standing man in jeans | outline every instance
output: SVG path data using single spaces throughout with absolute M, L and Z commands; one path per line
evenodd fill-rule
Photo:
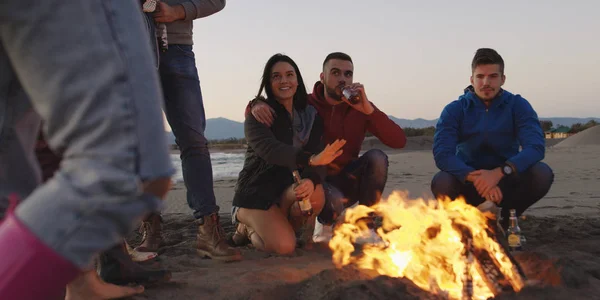
M 168 49 L 160 54 L 159 70 L 165 101 L 166 116 L 176 138 L 181 154 L 183 176 L 187 191 L 187 202 L 198 222 L 197 249 L 200 255 L 227 261 L 242 259 L 239 250 L 229 247 L 223 230 L 219 223 L 219 208 L 216 203 L 213 187 L 212 169 L 207 140 L 204 135 L 206 122 L 202 94 L 193 49 L 193 37 L 192 32 L 193 20 L 209 16 L 223 10 L 226 0 L 165 0 L 158 3 L 158 8 L 154 15 L 155 22 L 167 24 Z M 143 224 L 144 240 L 138 251 L 156 251 L 161 243 L 161 216 L 153 213 Z

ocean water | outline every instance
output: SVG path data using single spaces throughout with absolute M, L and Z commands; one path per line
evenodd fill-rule
M 211 158 L 213 173 L 213 180 L 225 178 L 237 177 L 243 166 L 244 158 L 244 153 L 218 153 L 211 153 Z M 173 181 L 178 182 L 183 182 L 183 177 L 182 173 L 181 162 L 179 154 L 171 154 L 171 160 L 177 171 L 175 175 L 172 177 Z

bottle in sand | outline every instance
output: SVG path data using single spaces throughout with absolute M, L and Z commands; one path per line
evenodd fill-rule
M 511 209 L 510 212 L 510 219 L 509 217 L 510 224 L 507 230 L 508 239 L 508 243 L 510 251 L 522 251 L 522 233 L 520 228 L 518 224 L 518 220 L 515 209 Z
M 313 210 L 312 206 L 310 202 L 310 198 L 306 197 L 298 202 L 301 212 L 303 216 L 310 216 L 313 214 Z M 300 185 L 301 178 L 298 171 L 294 169 L 293 174 L 293 175 L 296 185 Z

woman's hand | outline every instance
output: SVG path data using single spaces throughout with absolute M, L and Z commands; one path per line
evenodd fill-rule
M 303 179 L 299 182 L 301 183 L 295 187 L 294 190 L 297 200 L 301 200 L 303 199 L 311 196 L 315 189 L 314 183 L 309 179 Z
M 321 165 L 327 165 L 333 161 L 343 153 L 342 147 L 345 145 L 346 141 L 345 139 L 339 140 L 339 139 L 330 144 L 328 144 L 323 151 L 316 155 L 311 158 L 310 165 L 316 166 Z

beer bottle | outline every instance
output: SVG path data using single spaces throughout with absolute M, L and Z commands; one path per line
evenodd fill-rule
M 353 90 L 349 87 L 343 87 L 342 89 L 342 93 L 350 103 L 354 104 L 358 104 L 360 101 L 360 95 L 357 91 Z
M 510 251 L 522 251 L 522 235 L 521 230 L 518 224 L 518 220 L 515 209 L 510 209 L 510 217 L 509 219 L 510 223 L 509 227 L 507 231 L 508 239 L 508 244 Z
M 310 199 L 311 198 L 307 197 L 297 202 L 301 210 L 302 215 L 305 216 L 310 216 L 313 214 L 313 210 L 312 206 L 310 202 Z M 293 174 L 293 176 L 297 187 L 300 184 L 301 178 L 298 171 L 294 169 Z

